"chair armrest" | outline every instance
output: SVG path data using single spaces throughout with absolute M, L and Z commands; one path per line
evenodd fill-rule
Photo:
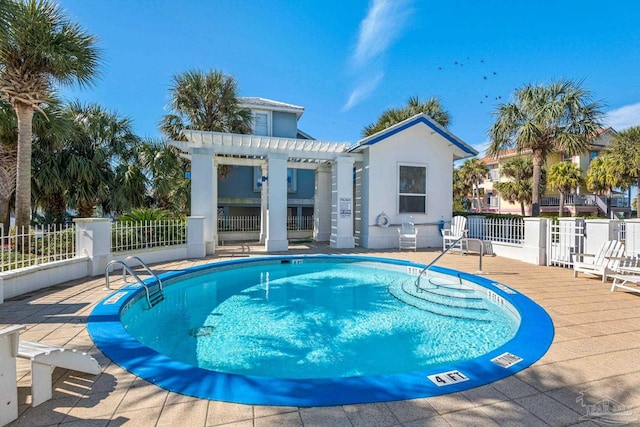
M 589 257 L 593 257 L 597 256 L 595 254 L 581 253 L 574 253 L 573 255 L 577 258 Z

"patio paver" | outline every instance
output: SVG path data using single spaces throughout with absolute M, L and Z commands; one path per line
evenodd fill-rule
M 587 416 L 587 406 L 596 404 L 600 399 L 612 399 L 633 413 L 627 420 L 630 424 L 640 425 L 640 295 L 622 292 L 611 293 L 599 278 L 582 275 L 573 279 L 571 269 L 535 266 L 504 258 L 484 256 L 482 274 L 524 293 L 546 309 L 554 321 L 556 335 L 549 352 L 531 367 L 513 376 L 482 387 L 448 395 L 406 401 L 313 408 L 256 406 L 203 400 L 172 393 L 140 379 L 112 363 L 95 348 L 86 330 L 86 319 L 96 303 L 109 294 L 104 289 L 104 276 L 71 282 L 10 300 L 0 306 L 0 328 L 14 323 L 28 326 L 21 338 L 77 348 L 92 354 L 103 365 L 103 373 L 96 377 L 59 369 L 54 372 L 54 398 L 35 408 L 30 407 L 30 374 L 28 361 L 18 360 L 20 417 L 9 426 L 167 426 L 171 425 L 244 426 L 455 426 L 473 425 L 556 426 L 599 425 Z M 386 257 L 426 263 L 440 254 L 435 250 L 399 251 L 334 250 L 322 245 L 292 245 L 288 253 L 338 253 Z M 447 254 L 437 264 L 473 273 L 478 269 L 478 255 Z M 227 259 L 233 248 L 222 248 L 217 255 L 206 259 L 171 262 L 153 266 L 155 270 L 164 271 Z M 259 247 L 252 247 L 252 256 L 264 255 Z

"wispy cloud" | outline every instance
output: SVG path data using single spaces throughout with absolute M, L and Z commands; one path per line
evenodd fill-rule
M 355 86 L 343 108 L 343 112 L 348 110 L 364 99 L 374 91 L 380 83 L 384 75 L 378 60 L 401 34 L 411 13 L 410 0 L 372 0 L 366 16 L 361 23 L 357 43 L 353 53 L 350 58 L 350 64 L 352 71 L 360 76 L 360 80 Z M 371 71 L 372 65 L 378 61 L 378 69 Z
M 621 107 L 608 112 L 605 119 L 606 124 L 614 128 L 616 131 L 620 131 L 630 127 L 640 125 L 640 102 L 638 103 L 632 104 Z
M 347 111 L 371 94 L 379 85 L 381 81 L 384 76 L 384 72 L 380 72 L 360 82 L 352 91 L 346 103 L 343 107 L 342 111 Z

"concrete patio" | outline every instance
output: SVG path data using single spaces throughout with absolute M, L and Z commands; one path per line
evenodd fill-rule
M 603 420 L 591 411 L 602 401 L 617 402 L 627 415 L 618 415 L 619 424 L 640 425 L 640 294 L 609 291 L 610 284 L 603 284 L 597 276 L 573 278 L 571 270 L 553 267 L 540 267 L 504 258 L 484 256 L 482 274 L 504 283 L 525 294 L 545 308 L 552 318 L 556 329 L 554 341 L 548 353 L 530 368 L 503 380 L 467 391 L 436 397 L 394 402 L 314 408 L 252 406 L 196 399 L 166 391 L 131 374 L 111 362 L 96 349 L 86 330 L 86 320 L 95 304 L 109 294 L 104 289 L 104 277 L 71 282 L 7 301 L 0 306 L 0 328 L 18 323 L 28 327 L 20 338 L 70 347 L 86 351 L 98 359 L 104 372 L 96 377 L 59 369 L 54 372 L 54 398 L 35 408 L 31 407 L 29 363 L 23 360 L 18 361 L 20 417 L 11 426 L 203 426 L 465 426 L 469 425 L 526 426 L 600 426 Z M 400 252 L 396 251 L 333 250 L 325 246 L 300 245 L 290 247 L 289 253 L 343 253 L 405 259 L 425 264 L 440 254 L 435 251 Z M 154 265 L 154 270 L 159 272 L 222 260 L 238 252 L 239 248 L 223 247 L 215 257 Z M 478 270 L 478 255 L 447 254 L 437 264 L 473 273 Z M 259 247 L 253 247 L 252 255 L 264 255 Z

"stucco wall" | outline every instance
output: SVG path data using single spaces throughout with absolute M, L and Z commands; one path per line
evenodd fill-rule
M 433 133 L 424 125 L 418 124 L 365 148 L 369 155 L 365 157 L 364 186 L 369 195 L 365 199 L 368 208 L 362 210 L 367 213 L 363 218 L 362 246 L 373 248 L 390 248 L 398 246 L 398 225 L 401 224 L 403 214 L 398 213 L 398 169 L 400 165 L 423 166 L 427 167 L 427 212 L 423 214 L 411 214 L 418 225 L 418 247 L 441 247 L 441 237 L 436 223 L 441 220 L 449 221 L 452 214 L 452 185 L 453 155 L 446 140 Z M 383 212 L 388 215 L 392 225 L 387 228 L 376 226 L 376 217 Z

